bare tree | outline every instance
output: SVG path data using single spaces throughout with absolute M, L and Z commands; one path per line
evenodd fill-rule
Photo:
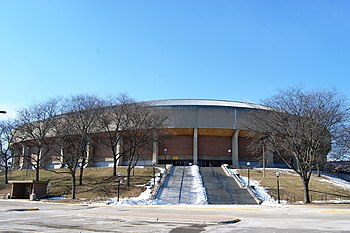
M 0 169 L 1 167 L 4 171 L 5 175 L 4 183 L 7 184 L 8 182 L 8 172 L 12 165 L 14 164 L 11 164 L 12 157 L 11 150 L 11 146 L 13 142 L 14 144 L 15 138 L 15 133 L 14 129 L 16 128 L 15 123 L 15 122 L 11 120 L 8 120 L 4 121 L 0 121 Z
M 82 185 L 84 168 L 92 159 L 92 157 L 89 158 L 87 148 L 89 144 L 93 141 L 92 135 L 96 132 L 97 128 L 96 123 L 100 113 L 102 105 L 102 103 L 100 99 L 94 96 L 88 95 L 77 95 L 70 98 L 66 99 L 62 106 L 62 115 L 56 118 L 55 125 L 55 133 L 56 143 L 60 146 L 61 154 L 65 166 L 71 175 L 72 181 L 72 198 L 76 199 L 76 179 L 77 169 L 80 169 L 79 180 L 79 185 Z
M 78 139 L 78 147 L 80 151 L 81 159 L 80 164 L 79 185 L 83 185 L 83 175 L 84 167 L 86 167 L 92 158 L 87 156 L 89 152 L 87 150 L 88 145 L 90 145 L 93 140 L 92 134 L 96 132 L 97 128 L 97 121 L 99 117 L 102 110 L 103 104 L 101 100 L 98 97 L 90 95 L 79 95 L 71 97 L 68 101 L 68 104 L 65 106 L 70 114 L 71 123 L 73 128 L 74 133 Z
M 348 125 L 344 125 L 343 127 L 339 128 L 333 142 L 334 142 L 334 145 L 332 151 L 330 155 L 330 159 L 335 161 L 348 160 L 350 159 L 350 126 Z
M 16 132 L 17 137 L 16 141 L 24 141 L 34 148 L 35 152 L 31 155 L 23 158 L 27 162 L 36 170 L 36 180 L 39 181 L 40 177 L 40 169 L 45 167 L 47 161 L 48 148 L 46 148 L 47 142 L 47 138 L 51 136 L 53 127 L 54 118 L 57 113 L 59 100 L 57 99 L 50 99 L 48 101 L 32 105 L 19 111 L 16 119 L 17 121 L 18 128 L 16 129 L 17 133 Z
M 152 144 L 157 139 L 153 136 L 157 134 L 160 135 L 159 131 L 162 131 L 164 122 L 167 118 L 167 114 L 160 109 L 156 109 L 150 106 L 149 103 L 138 103 L 135 102 L 127 104 L 126 122 L 127 124 L 126 128 L 128 129 L 123 132 L 123 137 L 125 138 L 125 142 L 123 144 L 123 154 L 124 158 L 128 161 L 127 174 L 127 186 L 130 187 L 130 178 L 132 169 L 136 166 L 141 154 L 146 150 L 152 148 Z
M 56 118 L 54 130 L 55 138 L 55 142 L 59 147 L 57 153 L 61 155 L 60 161 L 68 170 L 69 174 L 71 175 L 72 187 L 71 191 L 72 195 L 72 199 L 76 199 L 76 172 L 80 162 L 81 156 L 81 148 L 79 139 L 74 133 L 75 128 L 73 126 L 73 120 L 70 114 L 66 114 L 66 115 Z
M 281 91 L 274 96 L 266 100 L 263 104 L 266 108 L 251 114 L 252 116 L 250 128 L 258 132 L 254 134 L 255 142 L 262 140 L 268 141 L 271 145 L 275 154 L 279 156 L 287 165 L 298 173 L 303 183 L 304 189 L 304 203 L 310 203 L 309 188 L 309 182 L 311 177 L 312 171 L 319 162 L 325 160 L 327 155 L 331 149 L 331 143 L 338 127 L 344 123 L 348 111 L 345 98 L 341 96 L 334 90 L 306 91 L 297 87 Z
M 113 157 L 113 176 L 117 176 L 117 163 L 122 155 L 121 151 L 118 151 L 117 148 L 118 144 L 121 143 L 123 132 L 125 132 L 127 126 L 128 106 L 135 101 L 126 95 L 122 94 L 116 97 L 111 97 L 106 101 L 104 110 L 98 120 L 100 127 L 102 132 L 106 133 L 107 137 L 107 141 L 104 141 L 106 145 L 111 148 L 112 153 Z
M 333 141 L 333 147 L 331 152 L 329 156 L 329 159 L 334 163 L 330 163 L 328 167 L 332 170 L 337 170 L 341 172 L 349 172 L 350 170 L 350 128 L 349 124 L 346 124 L 338 130 L 336 136 Z

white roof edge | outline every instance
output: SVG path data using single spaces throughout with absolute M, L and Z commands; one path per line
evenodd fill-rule
M 221 100 L 215 100 L 195 99 L 168 99 L 166 100 L 162 100 L 146 101 L 151 104 L 149 105 L 156 106 L 210 106 L 231 107 L 242 108 L 261 109 L 266 109 L 266 107 L 257 104 L 244 102 L 235 101 Z

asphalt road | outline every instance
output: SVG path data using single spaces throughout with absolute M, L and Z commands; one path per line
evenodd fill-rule
M 159 232 L 186 233 L 209 232 L 258 232 L 262 233 L 273 232 L 316 232 L 350 232 L 350 205 L 288 206 L 283 205 L 275 206 L 240 205 L 204 205 L 196 206 L 192 205 L 160 206 L 115 206 L 81 205 L 51 204 L 36 202 L 5 200 L 0 200 L 0 232 Z

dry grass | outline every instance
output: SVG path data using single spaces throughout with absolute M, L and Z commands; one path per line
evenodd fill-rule
M 77 186 L 77 197 L 90 199 L 94 198 L 98 198 L 102 199 L 117 196 L 117 178 L 112 176 L 112 168 L 86 168 L 84 174 L 83 186 Z M 350 191 L 327 182 L 320 182 L 325 177 L 319 178 L 314 174 L 310 182 L 310 191 L 312 201 L 319 201 L 343 199 L 350 200 Z M 281 199 L 293 203 L 303 201 L 303 186 L 300 177 L 295 173 L 289 170 L 278 169 L 282 172 L 280 178 L 280 187 Z M 65 168 L 52 171 L 41 170 L 41 180 L 49 180 L 49 193 L 53 195 L 66 195 L 68 198 L 71 197 L 71 177 Z M 120 197 L 132 197 L 137 196 L 145 189 L 137 185 L 144 185 L 153 177 L 153 169 L 149 167 L 142 168 L 135 168 L 135 175 L 131 177 L 131 187 L 127 189 L 125 180 L 122 183 L 120 189 Z M 254 169 L 249 171 L 252 179 L 260 181 L 260 184 L 268 189 L 271 196 L 277 199 L 277 189 L 276 184 L 275 169 L 267 169 L 265 173 L 264 179 L 262 169 Z M 29 170 L 24 170 L 20 171 L 12 171 L 9 176 L 10 180 L 33 180 L 35 177 L 35 171 Z M 0 196 L 10 192 L 10 185 L 3 185 L 3 174 L 0 174 Z M 117 169 L 125 178 L 126 174 L 126 167 L 121 167 Z M 239 173 L 243 176 L 247 176 L 247 169 L 241 169 Z
M 100 198 L 102 199 L 117 196 L 117 177 L 112 177 L 113 168 L 86 168 L 84 171 L 83 185 L 81 186 L 77 185 L 77 198 Z M 58 169 L 54 170 L 42 170 L 40 173 L 40 179 L 49 181 L 48 193 L 52 195 L 66 195 L 69 199 L 71 196 L 71 176 L 66 169 Z M 139 186 L 145 184 L 153 177 L 153 168 L 149 167 L 143 168 L 135 168 L 134 173 L 130 180 L 131 186 L 129 189 L 126 185 L 126 180 L 121 181 L 120 192 L 120 197 L 133 197 L 137 196 L 144 191 L 144 187 Z M 10 171 L 9 180 L 31 180 L 35 179 L 35 171 L 31 170 L 24 170 L 20 171 Z M 0 196 L 10 192 L 11 185 L 3 185 L 3 174 L 0 174 Z M 118 172 L 122 173 L 123 177 L 122 178 L 126 177 L 126 167 L 119 167 Z M 77 184 L 78 182 L 78 173 L 77 175 Z
M 328 179 L 325 177 L 318 177 L 314 173 L 311 178 L 309 186 L 311 198 L 312 201 L 342 200 L 350 200 L 350 190 L 327 182 L 323 182 Z M 285 169 L 278 169 L 281 173 L 279 178 L 280 182 L 280 193 L 281 199 L 293 203 L 303 201 L 303 184 L 300 176 L 293 171 Z M 277 169 L 266 169 L 264 178 L 262 169 L 254 169 L 250 171 L 250 177 L 255 180 L 259 181 L 261 186 L 265 187 L 269 192 L 270 195 L 275 199 L 277 199 L 277 183 L 275 173 Z M 241 176 L 247 176 L 247 169 L 241 169 L 240 172 Z

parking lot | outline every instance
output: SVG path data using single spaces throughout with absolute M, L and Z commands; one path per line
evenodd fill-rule
M 291 206 L 279 205 L 273 206 L 225 205 L 182 205 L 172 206 L 168 205 L 160 206 L 117 206 L 95 205 L 73 205 L 23 201 L 0 200 L 0 232 L 119 232 L 237 232 L 301 232 L 350 232 L 350 205 L 329 205 Z

